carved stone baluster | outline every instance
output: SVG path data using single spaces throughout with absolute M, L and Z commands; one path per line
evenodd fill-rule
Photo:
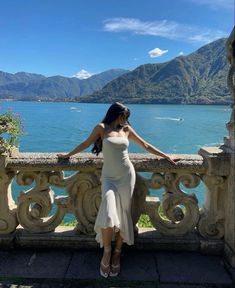
M 195 195 L 191 195 L 186 193 L 182 191 L 180 187 L 180 183 L 184 184 L 188 188 L 193 188 L 199 185 L 201 179 L 195 174 L 187 174 L 183 172 L 178 174 L 174 173 L 166 173 L 164 179 L 162 174 L 154 175 L 153 179 L 155 178 L 155 187 L 159 188 L 164 185 L 165 191 L 163 194 L 162 206 L 159 200 L 153 201 L 147 201 L 145 205 L 145 211 L 149 216 L 152 223 L 155 228 L 160 232 L 167 235 L 182 235 L 194 229 L 198 222 L 199 216 L 199 211 Z M 160 214 L 160 205 L 165 215 L 164 219 Z M 184 205 L 184 209 L 181 208 L 180 205 Z
M 224 235 L 224 196 L 225 198 L 224 192 L 226 189 L 226 182 L 224 178 L 220 176 L 213 176 L 203 175 L 203 181 L 205 184 L 205 201 L 202 208 L 200 212 L 200 220 L 198 225 L 198 229 L 200 233 L 203 237 L 208 238 L 221 239 Z
M 63 182 L 63 178 L 62 173 L 50 172 L 33 172 L 19 172 L 17 176 L 17 183 L 20 185 L 30 185 L 35 181 L 35 186 L 27 191 L 23 191 L 19 194 L 18 199 L 17 217 L 21 226 L 31 232 L 35 232 L 39 233 L 52 231 L 60 224 L 63 219 L 64 215 L 69 209 L 69 199 L 66 197 L 59 198 L 58 196 L 55 200 L 56 208 L 55 213 L 51 216 L 49 216 L 54 200 L 54 194 L 53 190 L 49 187 L 50 181 L 52 184 L 56 183 Z M 58 179 L 62 177 L 59 182 Z M 60 186 L 64 184 L 60 184 Z
M 18 223 L 16 215 L 16 207 L 15 203 L 12 198 L 11 189 L 11 183 L 13 178 L 15 174 L 16 173 L 12 172 L 1 171 L 0 174 L 0 234 L 6 234 L 10 233 L 14 231 L 18 225 Z
M 72 200 L 74 213 L 78 222 L 76 229 L 79 233 L 90 235 L 94 235 L 94 226 L 101 200 L 101 190 L 99 178 L 96 173 L 80 173 L 80 172 L 70 177 L 67 187 L 66 185 L 67 192 L 70 196 Z

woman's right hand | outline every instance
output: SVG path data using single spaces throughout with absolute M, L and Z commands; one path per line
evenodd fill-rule
M 173 164 L 176 165 L 176 163 L 181 159 L 178 157 L 173 157 L 167 156 L 166 159 Z
M 67 154 L 59 154 L 61 153 L 57 154 L 57 155 L 58 158 L 67 159 L 71 157 Z

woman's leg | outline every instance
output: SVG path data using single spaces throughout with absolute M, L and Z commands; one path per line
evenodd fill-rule
M 120 234 L 120 232 L 116 232 L 118 233 L 115 233 L 115 248 L 113 252 L 112 259 L 111 269 L 110 276 L 117 276 L 120 272 L 120 262 L 121 250 L 123 242 L 123 240 Z
M 110 228 L 101 229 L 102 233 L 102 239 L 104 248 L 103 252 L 103 256 L 101 260 L 101 263 L 100 268 L 102 276 L 107 277 L 110 271 L 110 267 L 111 249 L 111 244 L 113 233 L 113 228 L 109 227 Z
M 117 249 L 121 250 L 123 242 L 123 240 L 120 234 L 120 231 L 119 231 L 115 233 L 115 249 Z

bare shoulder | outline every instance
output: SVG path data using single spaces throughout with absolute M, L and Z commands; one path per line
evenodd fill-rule
M 99 132 L 99 134 L 103 135 L 105 128 L 105 124 L 103 123 L 98 123 L 95 127 L 94 129 L 98 132 Z
M 131 136 L 132 132 L 133 132 L 133 128 L 129 125 L 128 124 L 124 126 L 123 129 L 123 130 L 127 136 L 127 137 Z
M 128 124 L 124 126 L 123 129 L 125 132 L 129 133 L 133 131 L 133 128 Z
M 99 122 L 96 126 L 98 130 L 99 129 L 103 130 L 105 128 L 105 124 L 100 122 L 100 124 Z

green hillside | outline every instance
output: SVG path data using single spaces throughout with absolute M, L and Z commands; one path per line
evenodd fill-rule
M 171 103 L 194 104 L 226 104 L 231 103 L 231 97 L 227 88 L 226 79 L 229 66 L 225 54 L 225 43 L 226 39 L 220 39 L 202 47 L 195 52 L 187 56 L 179 56 L 168 62 L 163 63 L 149 64 L 141 65 L 134 70 L 123 75 L 110 82 L 101 89 L 86 97 L 77 97 L 76 100 L 80 102 L 110 102 L 120 101 L 126 103 Z
M 14 74 L 4 72 L 0 71 L 0 98 L 9 98 L 23 100 L 21 99 L 28 100 L 41 99 L 47 100 L 64 99 L 69 100 L 77 96 L 81 96 L 90 94 L 97 90 L 99 90 L 110 81 L 123 74 L 127 72 L 127 70 L 119 69 L 111 69 L 106 71 L 99 74 L 94 75 L 87 79 L 81 80 L 74 77 L 70 78 L 68 77 L 58 76 L 46 77 L 42 75 L 22 72 Z

